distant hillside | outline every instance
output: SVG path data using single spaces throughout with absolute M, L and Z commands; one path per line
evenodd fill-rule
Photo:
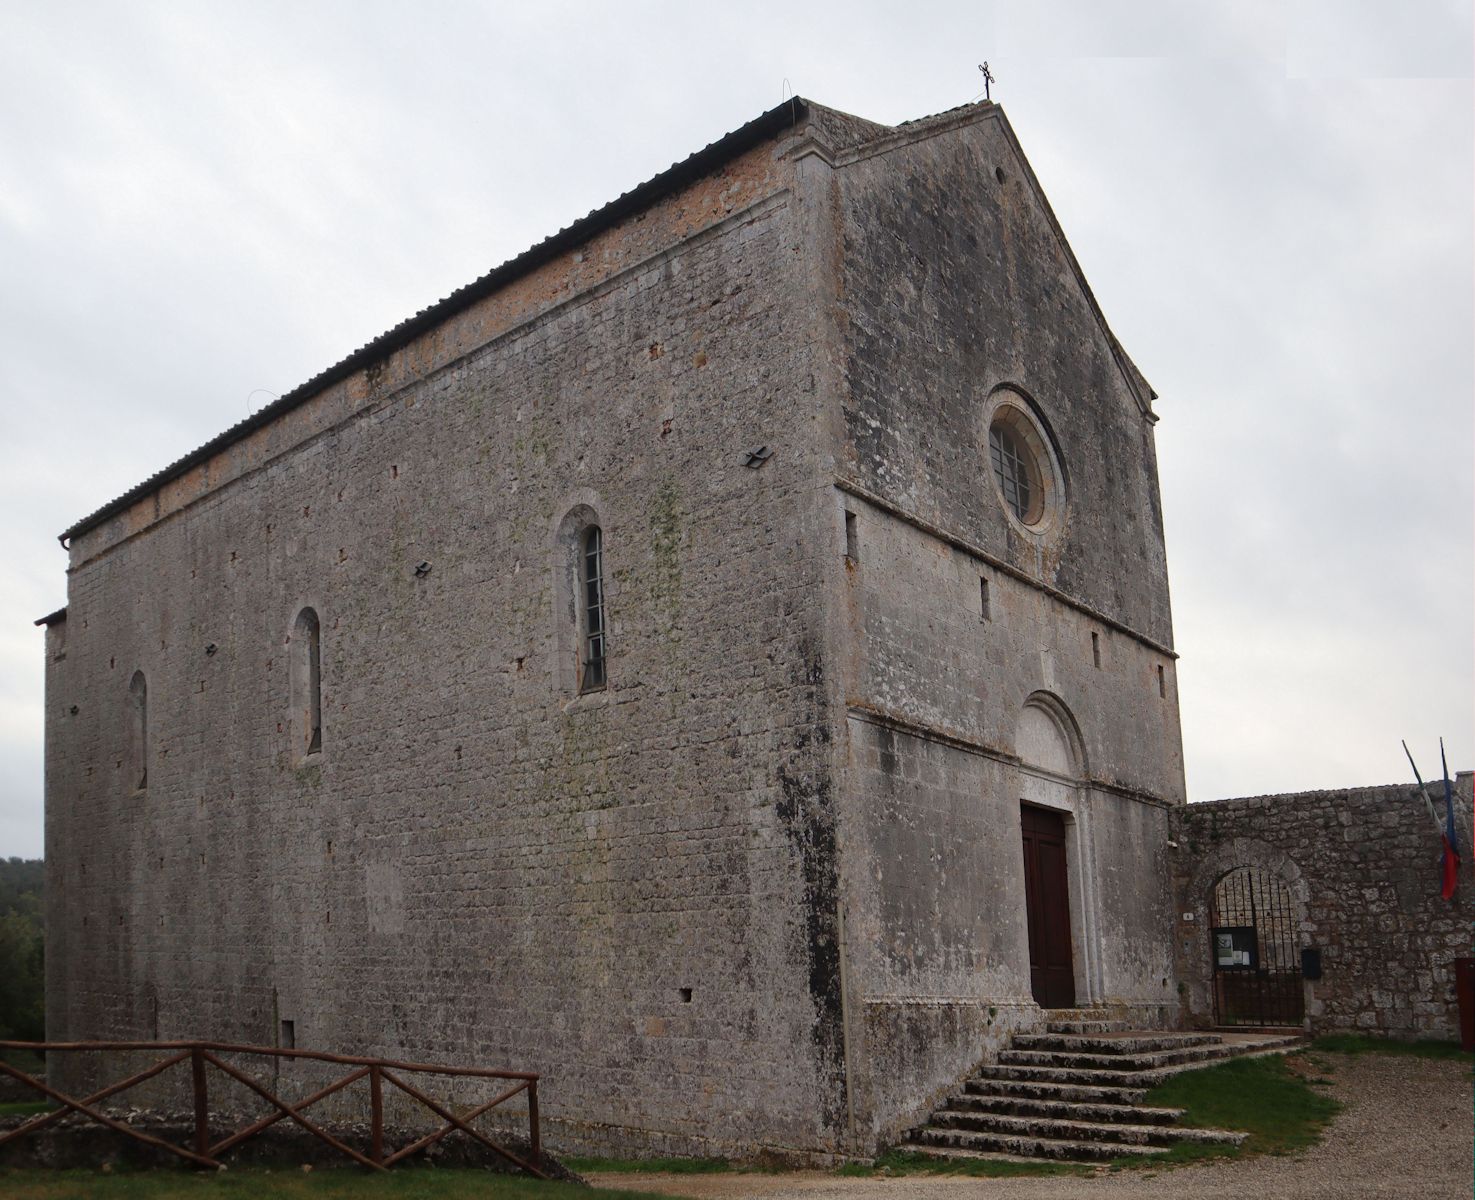
M 0 1039 L 44 1040 L 44 991 L 43 958 L 44 950 L 43 861 L 12 858 L 0 860 Z

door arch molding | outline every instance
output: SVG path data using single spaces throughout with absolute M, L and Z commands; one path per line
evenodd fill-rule
M 1015 724 L 1014 748 L 1022 766 L 1028 769 L 1042 770 L 1075 783 L 1086 777 L 1089 769 L 1085 743 L 1073 714 L 1062 700 L 1050 692 L 1036 691 L 1026 698 Z M 1058 743 L 1053 747 L 1044 743 L 1052 728 Z

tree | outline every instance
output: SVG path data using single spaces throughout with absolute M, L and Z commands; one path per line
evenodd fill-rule
M 44 1041 L 44 980 L 43 865 L 41 860 L 0 859 L 0 1038 Z

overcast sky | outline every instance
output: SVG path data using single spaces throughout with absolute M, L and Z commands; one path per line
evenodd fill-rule
M 0 855 L 41 853 L 42 635 L 30 622 L 66 602 L 61 529 L 412 313 L 781 100 L 785 90 L 889 124 L 974 100 L 987 57 L 1003 104 L 1117 335 L 1160 394 L 1158 436 L 1191 799 L 1402 780 L 1401 735 L 1432 769 L 1441 732 L 1458 767 L 1472 765 L 1472 291 L 1472 27 L 1466 0 L 1118 0 L 721 5 L 677 4 L 318 3 L 0 3 L 0 554 Z

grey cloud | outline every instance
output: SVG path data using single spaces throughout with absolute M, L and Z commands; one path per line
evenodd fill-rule
M 0 599 L 0 854 L 39 851 L 41 636 L 28 623 L 64 598 L 59 530 L 238 419 L 327 365 L 417 310 L 781 99 L 785 77 L 801 95 L 890 122 L 953 106 L 982 91 L 975 64 L 989 58 L 1006 108 L 1115 331 L 1161 394 L 1159 436 L 1191 796 L 1198 797 L 1398 779 L 1397 736 L 1449 735 L 1454 759 L 1471 763 L 1472 555 L 1472 144 L 1469 14 L 1463 6 L 1338 4 L 1132 2 L 777 6 L 709 16 L 693 5 L 438 5 L 413 19 L 383 0 L 288 5 L 276 1 L 231 9 L 141 3 L 113 9 L 61 2 L 9 12 L 0 69 L 0 436 L 10 454 L 0 484 L 8 574 Z

